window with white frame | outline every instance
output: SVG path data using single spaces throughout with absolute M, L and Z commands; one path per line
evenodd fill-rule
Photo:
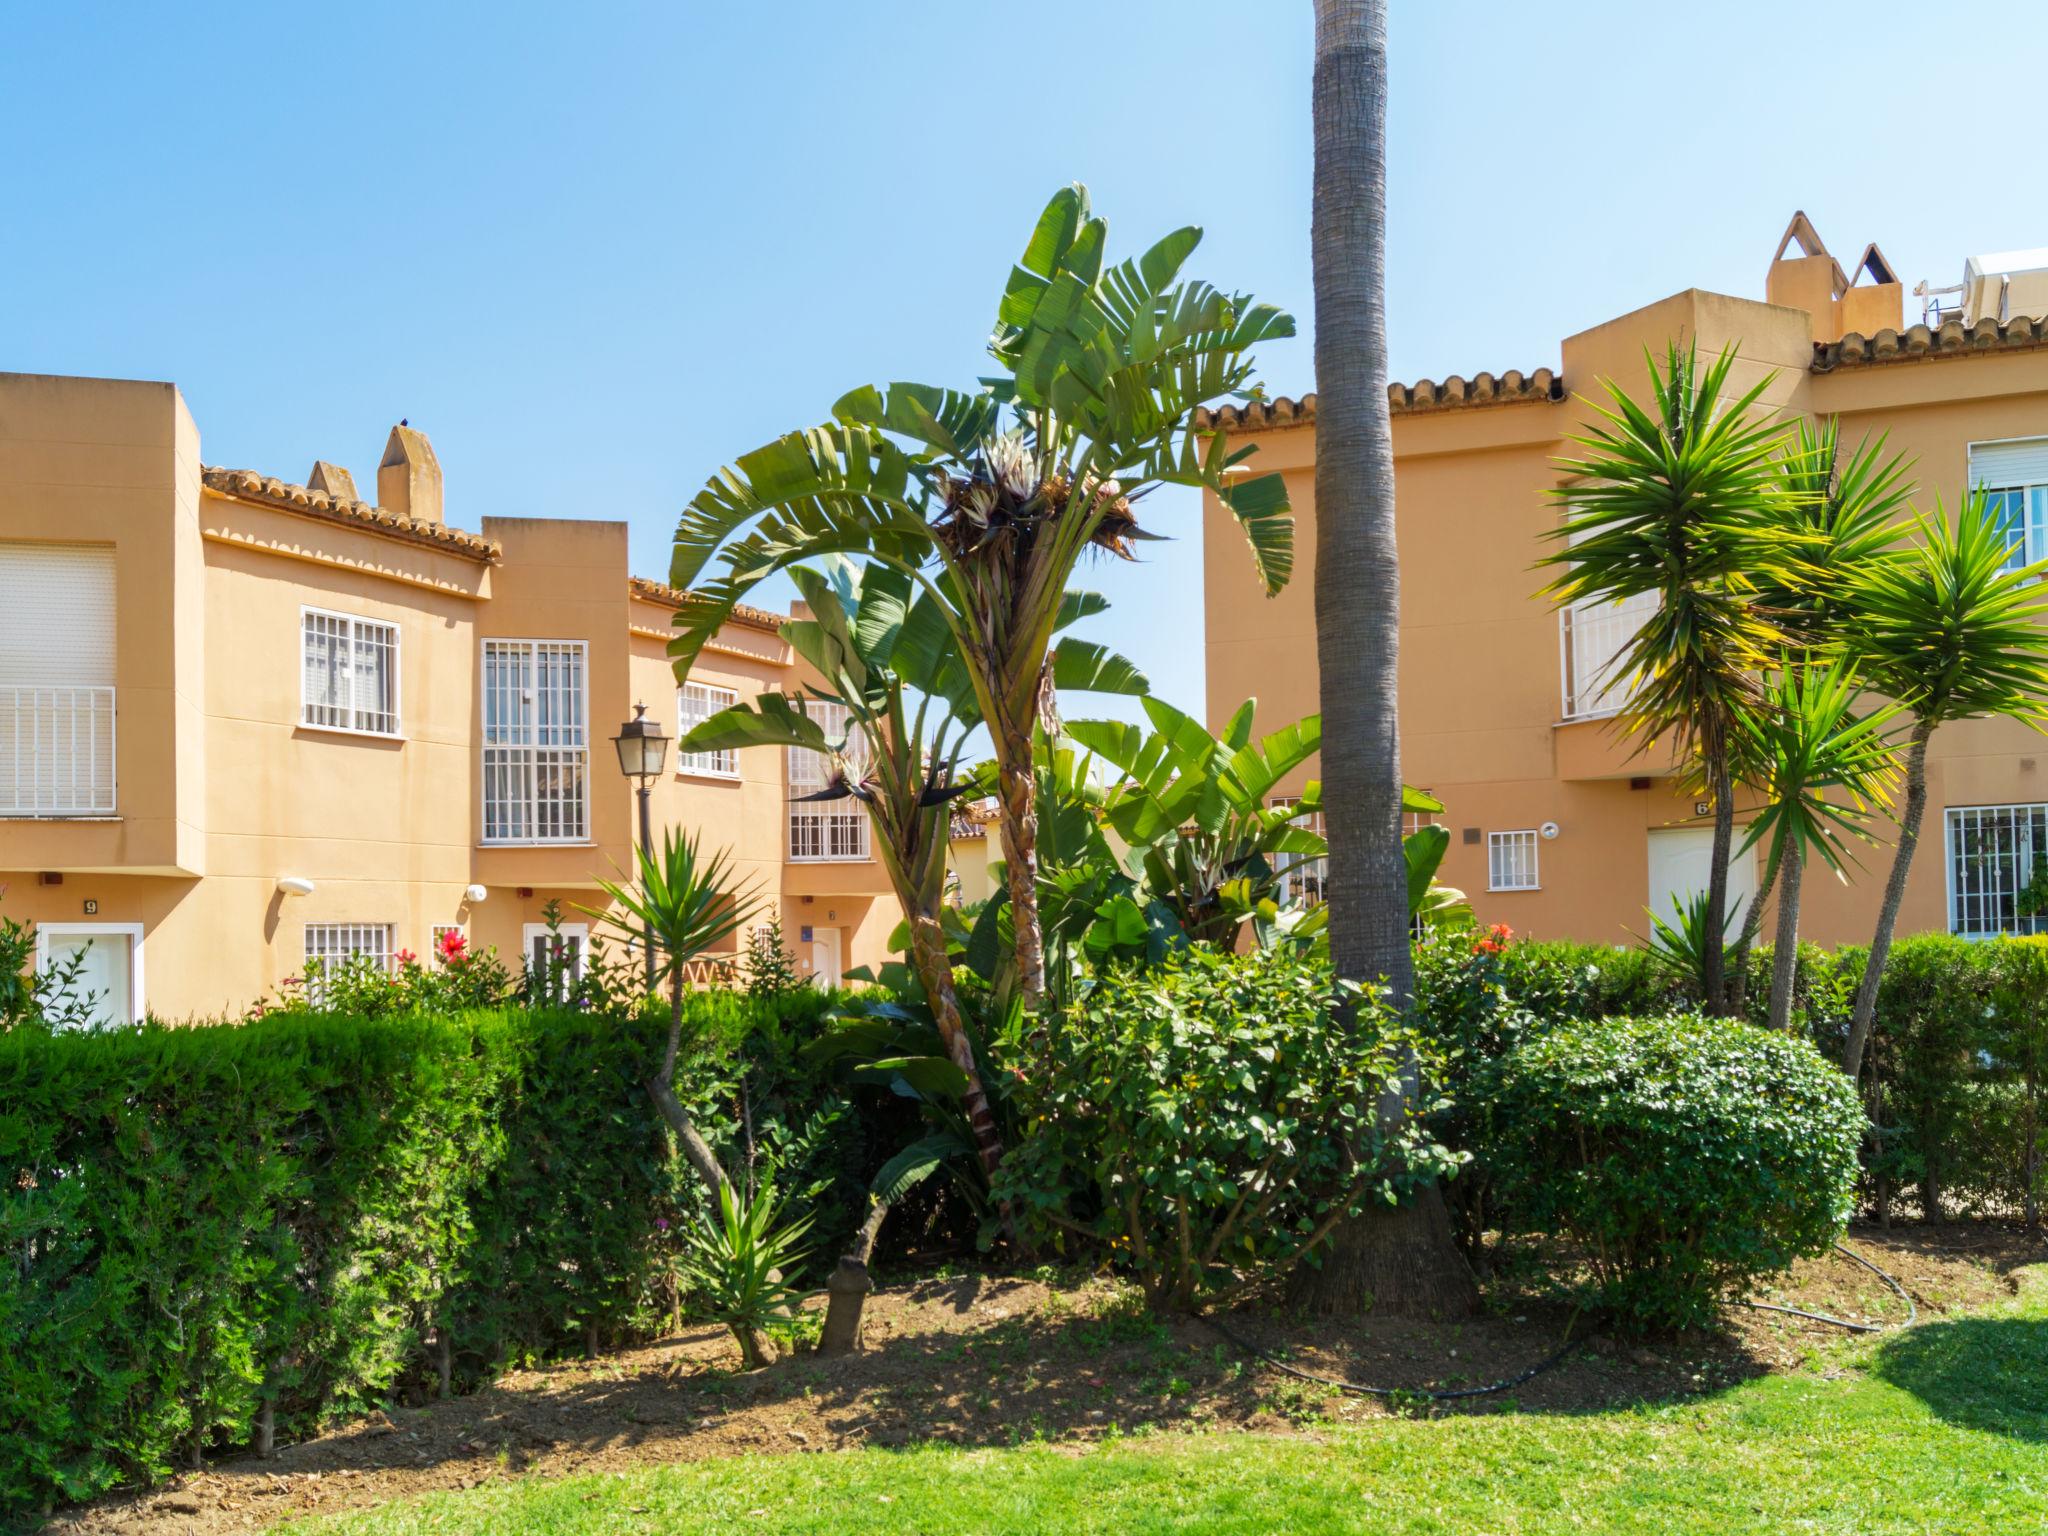
M 1538 832 L 1534 830 L 1514 830 L 1490 833 L 1488 837 L 1489 875 L 1488 887 L 1490 891 L 1538 890 Z
M 1950 933 L 1967 938 L 2048 933 L 2048 804 L 1948 807 L 1945 818 Z
M 678 691 L 679 711 L 679 739 L 693 728 L 738 703 L 737 690 L 707 684 L 687 683 Z M 678 753 L 678 772 L 723 777 L 738 777 L 736 749 L 727 748 L 717 751 Z
M 1571 720 L 1612 715 L 1626 705 L 1635 689 L 1623 662 L 1629 647 L 1659 602 L 1654 594 L 1643 594 L 1617 601 L 1583 600 L 1560 610 L 1562 718 Z
M 1296 902 L 1312 904 L 1325 900 L 1327 895 L 1328 857 L 1309 859 L 1294 855 L 1279 855 L 1275 861 L 1280 868 L 1275 891 L 1276 900 L 1283 906 Z M 1326 836 L 1326 820 L 1323 812 L 1319 810 L 1295 816 L 1292 822 L 1319 836 Z M 1300 805 L 1298 796 L 1278 796 L 1268 802 L 1274 808 L 1285 808 Z
M 302 724 L 310 727 L 385 735 L 399 734 L 398 629 L 392 624 L 316 609 L 302 609 Z
M 2048 559 L 2048 437 L 1970 444 L 1969 484 L 1985 493 L 1987 511 L 2011 540 L 2006 566 L 2011 569 Z
M 482 655 L 483 715 L 483 842 L 517 844 L 580 843 L 589 841 L 586 646 L 582 641 L 485 640 Z
M 436 967 L 446 966 L 453 957 L 465 954 L 467 947 L 467 935 L 465 926 L 460 924 L 437 925 L 432 927 L 432 949 L 431 960 Z
M 828 788 L 832 760 L 808 748 L 787 748 L 787 769 L 789 804 L 789 858 L 798 862 L 866 861 L 870 856 L 868 819 L 861 803 L 851 798 L 798 804 L 802 797 Z M 807 716 L 819 724 L 828 741 L 837 743 L 849 733 L 849 713 L 843 704 L 808 699 L 802 706 Z M 851 773 L 858 776 L 865 767 L 865 742 L 856 732 L 842 749 Z

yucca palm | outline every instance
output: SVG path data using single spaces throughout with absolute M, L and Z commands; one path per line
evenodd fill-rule
M 859 554 L 899 571 L 936 603 L 994 746 L 1020 986 L 1035 1001 L 1044 987 L 1037 909 L 1033 741 L 1050 684 L 1045 664 L 1071 574 L 1089 550 L 1130 559 L 1132 541 L 1145 537 L 1132 506 L 1161 483 L 1208 488 L 1241 519 L 1266 590 L 1278 591 L 1292 570 L 1292 521 L 1281 476 L 1226 478 L 1224 471 L 1252 450 L 1227 453 L 1220 433 L 1195 430 L 1196 410 L 1252 389 L 1252 347 L 1293 333 L 1293 319 L 1277 309 L 1179 275 L 1201 232 L 1177 229 L 1134 260 L 1105 264 L 1106 222 L 1091 215 L 1085 189 L 1075 185 L 1049 201 L 1002 295 L 989 349 L 1000 371 L 973 394 L 907 382 L 857 389 L 838 400 L 828 424 L 778 438 L 715 476 L 684 513 L 675 537 L 671 581 L 692 591 L 670 649 L 679 678 L 737 604 L 771 573 L 838 553 Z
M 668 981 L 671 1007 L 670 1027 L 660 1067 L 647 1083 L 647 1092 L 690 1163 L 715 1197 L 730 1181 L 672 1087 L 680 1047 L 687 966 L 739 930 L 762 909 L 759 891 L 742 883 L 726 852 L 703 853 L 696 836 L 666 829 L 660 851 L 642 847 L 635 850 L 637 885 L 598 880 L 611 905 L 607 909 L 584 907 L 585 913 L 625 929 L 632 938 L 645 934 L 655 946 L 657 984 Z
M 1990 510 L 1982 490 L 1967 491 L 1951 524 L 1938 500 L 1933 515 L 1914 519 L 1919 541 L 1887 560 L 1872 563 L 1853 584 L 1847 630 L 1849 651 L 1870 686 L 1900 703 L 1913 719 L 1906 752 L 1905 793 L 1896 848 L 1865 970 L 1855 1000 L 1843 1066 L 1852 1077 L 1858 1076 L 1927 800 L 1926 761 L 1930 738 L 1943 723 L 2006 716 L 2040 728 L 2048 716 L 2048 604 L 2038 583 L 2048 563 L 2017 564 L 2013 532 Z
M 1736 754 L 1744 780 L 1764 796 L 1740 848 L 1745 852 L 1765 843 L 1768 867 L 1777 871 L 1777 917 L 1769 1016 L 1772 1028 L 1789 1029 L 1804 867 L 1813 855 L 1846 882 L 1853 840 L 1873 841 L 1867 825 L 1876 810 L 1888 808 L 1897 767 L 1889 728 L 1900 712 L 1896 704 L 1857 714 L 1861 686 L 1852 666 L 1841 662 L 1821 667 L 1791 659 L 1765 681 L 1760 707 L 1741 713 Z
M 1853 582 L 1875 564 L 1893 557 L 1900 532 L 1899 519 L 1914 495 L 1910 459 L 1904 454 L 1885 456 L 1886 436 L 1864 437 L 1852 451 L 1843 449 L 1838 418 L 1799 419 L 1780 459 L 1783 494 L 1765 508 L 1797 550 L 1794 561 L 1766 566 L 1759 574 L 1756 600 L 1808 651 L 1835 649 Z
M 1756 598 L 1798 644 L 1788 655 L 1800 665 L 1818 664 L 1841 651 L 1843 625 L 1855 579 L 1876 564 L 1893 557 L 1900 530 L 1896 518 L 1914 494 L 1905 455 L 1885 456 L 1885 437 L 1864 438 L 1845 458 L 1837 419 L 1801 420 L 1780 464 L 1786 495 L 1769 510 L 1798 546 L 1796 565 L 1764 571 Z M 1764 912 L 1776 886 L 1780 862 L 1775 844 L 1734 945 L 1728 987 L 1737 1012 L 1744 983 L 1743 964 L 1761 929 Z M 1754 785 L 1767 765 L 1737 765 L 1737 781 Z
M 798 702 L 773 692 L 723 711 L 693 728 L 678 745 L 679 752 L 771 746 L 818 752 L 833 764 L 827 787 L 812 799 L 852 799 L 862 805 L 872 827 L 874 847 L 906 917 L 914 969 L 948 1055 L 963 1077 L 961 1097 L 980 1159 L 992 1176 L 1004 1151 L 955 990 L 943 911 L 952 799 L 977 787 L 959 768 L 972 733 L 982 722 L 975 693 L 935 593 L 916 593 L 908 573 L 877 561 L 858 568 L 841 555 L 791 571 L 812 616 L 783 625 L 784 636 L 818 676 L 812 694 L 847 709 L 848 735 L 834 741 Z M 1088 642 L 1063 639 L 1053 653 L 1047 673 L 1054 686 L 1109 692 L 1143 692 L 1147 681 L 1128 661 Z M 1056 629 L 1106 606 L 1095 594 L 1073 593 L 1059 606 Z
M 1781 515 L 1791 497 L 1781 462 L 1787 428 L 1756 409 L 1772 378 L 1766 376 L 1733 400 L 1723 399 L 1734 358 L 1732 348 L 1703 366 L 1694 347 L 1673 342 L 1662 363 L 1646 355 L 1652 392 L 1646 408 L 1612 381 L 1602 381 L 1611 402 L 1558 466 L 1572 482 L 1552 493 L 1566 508 L 1555 550 L 1540 562 L 1561 572 L 1545 589 L 1559 607 L 1653 596 L 1658 603 L 1614 664 L 1610 682 L 1629 693 L 1616 724 L 1648 745 L 1667 741 L 1680 758 L 1693 763 L 1715 813 L 1706 932 L 1721 934 L 1727 922 L 1727 869 L 1734 833 L 1733 748 L 1737 717 L 1760 700 L 1760 676 L 1788 637 L 1759 600 L 1760 588 L 1796 586 L 1804 539 Z M 1711 944 L 1705 962 L 1706 1005 L 1715 1012 L 1726 1009 L 1724 948 Z

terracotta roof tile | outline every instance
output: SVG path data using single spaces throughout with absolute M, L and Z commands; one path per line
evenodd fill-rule
M 496 541 L 439 523 L 405 517 L 371 505 L 248 470 L 202 467 L 202 484 L 220 494 L 287 512 L 340 524 L 485 563 L 497 561 L 502 549 Z
M 2003 324 L 1988 318 L 1966 326 L 1960 318 L 1951 318 L 1935 329 L 1919 323 L 1898 331 L 1887 327 L 1871 335 L 1851 333 L 1837 341 L 1816 343 L 1813 370 L 1824 373 L 1848 367 L 1923 359 L 1986 355 L 2048 346 L 2048 321 L 2017 317 Z
M 1455 374 L 1440 382 L 1425 379 L 1410 385 L 1394 383 L 1388 386 L 1389 413 L 1398 416 L 1464 408 L 1538 401 L 1555 402 L 1565 398 L 1564 382 L 1548 367 L 1526 374 L 1514 369 L 1498 376 L 1484 371 L 1469 380 Z M 1219 427 L 1239 433 L 1313 422 L 1317 395 L 1312 392 L 1297 399 L 1281 396 L 1268 401 L 1226 406 L 1196 413 L 1197 430 Z
M 678 609 L 685 604 L 689 596 L 687 592 L 650 579 L 635 576 L 629 579 L 632 594 L 645 600 Z M 732 610 L 731 621 L 745 626 L 779 634 L 783 625 L 789 622 L 789 615 L 740 604 Z

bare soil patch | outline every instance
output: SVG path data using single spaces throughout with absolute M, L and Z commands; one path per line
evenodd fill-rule
M 473 1395 L 416 1409 L 396 1409 L 262 1459 L 237 1456 L 148 1493 L 114 1497 L 59 1515 L 45 1529 L 68 1536 L 204 1536 L 261 1530 L 278 1521 L 525 1476 L 554 1478 L 721 1455 L 787 1453 L 932 1442 L 998 1446 L 1036 1437 L 1077 1442 L 1148 1427 L 1225 1428 L 1288 1436 L 1390 1412 L 1581 1412 L 1711 1392 L 1758 1374 L 1823 1368 L 1816 1351 L 1840 1331 L 1790 1317 L 1730 1306 L 1718 1333 L 1631 1346 L 1591 1335 L 1557 1367 L 1506 1394 L 1453 1404 L 1387 1403 L 1305 1383 L 1242 1355 L 1201 1320 L 1155 1321 L 1114 1281 L 968 1275 L 925 1279 L 880 1290 L 869 1300 L 866 1353 L 833 1362 L 798 1353 L 748 1375 L 725 1331 L 705 1327 L 621 1353 L 512 1373 Z M 1492 1307 L 1478 1318 L 1436 1323 L 1369 1318 L 1339 1325 L 1248 1307 L 1230 1316 L 1231 1331 L 1310 1373 L 1400 1388 L 1475 1386 L 1513 1375 L 1553 1353 L 1572 1320 L 1571 1308 L 1508 1279 L 1492 1288 Z M 1925 1317 L 1981 1308 L 2011 1294 L 2013 1269 L 2048 1258 L 2040 1236 L 2009 1227 L 1961 1225 L 1858 1230 L 1849 1241 L 1909 1288 Z M 1885 1325 L 1903 1321 L 1905 1306 L 1869 1271 L 1835 1255 L 1804 1263 L 1757 1297 Z

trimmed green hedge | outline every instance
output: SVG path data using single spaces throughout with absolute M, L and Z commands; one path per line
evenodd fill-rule
M 1607 1313 L 1636 1328 L 1686 1327 L 1711 1321 L 1726 1288 L 1826 1250 L 1850 1216 L 1864 1119 L 1855 1089 L 1806 1042 L 1733 1020 L 1676 1017 L 1573 1022 L 1518 1046 L 1479 1075 L 1481 1159 L 1492 1173 L 1511 1229 L 1569 1234 L 1579 1241 Z
M 473 1381 L 520 1359 L 651 1330 L 673 1311 L 675 1244 L 696 1192 L 668 1150 L 641 1083 L 662 1042 L 666 1018 L 505 1010 L 446 1019 L 295 1014 L 235 1025 L 55 1033 L 25 1028 L 0 1036 L 0 1514 L 159 1476 L 206 1450 L 245 1443 L 266 1404 L 281 1440 L 393 1396 Z M 741 1126 L 752 1122 L 756 1157 L 779 1164 L 782 1187 L 807 1190 L 831 1236 L 856 1222 L 868 1155 L 860 1121 L 843 1099 L 776 1076 L 778 1056 L 832 1001 L 807 991 L 779 1004 L 784 1019 L 735 994 L 701 994 L 691 1002 L 692 1049 L 677 1080 L 733 1167 L 747 1164 Z M 733 1112 L 744 1084 L 750 1114 Z
M 1864 1199 L 1871 1209 L 1885 1212 L 1902 1191 L 1928 1216 L 1964 1213 L 2034 1216 L 2048 1188 L 2043 1142 L 2048 1112 L 2048 938 L 1975 941 L 1927 933 L 1902 939 L 1892 948 L 1861 1087 L 1878 1133 L 1863 1146 Z M 1569 943 L 1513 941 L 1501 946 L 1450 937 L 1417 947 L 1417 991 L 1427 1027 L 1462 1064 L 1447 1088 L 1458 1107 L 1447 1135 L 1454 1145 L 1472 1146 L 1474 1093 L 1465 1075 L 1533 1038 L 1578 1020 L 1684 1011 L 1698 1001 L 1641 950 Z M 1829 1060 L 1840 1061 L 1866 950 L 1853 945 L 1833 952 L 1802 945 L 1795 989 L 1795 1024 Z M 1488 1172 L 1480 1166 L 1459 1177 L 1449 1190 L 1470 1232 L 1483 1229 L 1493 1215 Z M 1772 957 L 1767 946 L 1749 957 L 1744 1003 L 1750 1023 L 1764 1022 Z

